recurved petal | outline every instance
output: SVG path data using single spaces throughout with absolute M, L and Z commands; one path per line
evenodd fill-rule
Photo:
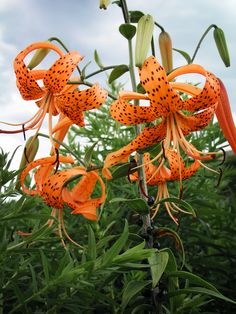
M 153 127 L 147 127 L 130 143 L 124 147 L 117 151 L 112 153 L 108 154 L 104 162 L 104 166 L 102 171 L 104 178 L 105 176 L 108 180 L 112 178 L 107 171 L 110 167 L 119 164 L 117 163 L 127 162 L 128 160 L 129 155 L 139 149 L 142 149 L 155 144 L 159 142 L 165 137 L 166 133 L 166 121 L 164 118 L 161 123 Z
M 201 92 L 189 99 L 184 101 L 184 104 L 183 109 L 192 112 L 205 109 L 216 104 L 218 102 L 218 98 L 220 94 L 220 88 L 218 79 L 211 73 L 207 71 L 202 67 L 199 65 L 194 64 L 190 64 L 176 69 L 168 75 L 168 79 L 171 80 L 180 75 L 185 74 L 191 73 L 195 73 L 203 75 L 206 79 L 205 84 Z
M 89 172 L 87 172 L 83 177 L 75 186 L 71 191 L 71 195 L 72 199 L 76 202 L 84 202 L 88 200 L 93 192 L 96 185 L 97 180 L 97 176 L 96 175 L 95 176 L 93 171 Z
M 48 179 L 44 181 L 42 185 L 42 189 L 40 194 L 41 196 L 49 206 L 59 208 L 63 208 L 63 204 L 62 191 L 66 182 L 72 177 L 81 174 L 82 174 L 86 171 L 80 169 L 74 168 L 70 168 L 72 169 L 66 169 L 58 172 L 50 176 Z
M 78 52 L 74 51 L 70 52 L 63 56 L 58 59 L 47 72 L 43 80 L 45 87 L 53 93 L 56 94 L 56 93 L 60 93 L 65 86 L 66 86 L 67 82 L 71 75 L 77 65 L 83 58 Z
M 97 208 L 99 207 L 99 203 L 98 200 L 95 199 L 89 200 L 83 203 L 77 203 L 71 202 L 66 204 L 74 210 L 70 213 L 73 214 L 80 214 L 84 216 L 87 219 L 95 221 L 97 220 Z
M 161 115 L 165 116 L 170 112 L 175 112 L 182 109 L 183 105 L 182 101 L 179 96 L 172 88 L 169 82 L 164 69 L 156 59 L 151 55 L 144 63 L 140 71 L 140 81 L 142 85 L 147 93 L 151 102 L 151 106 L 155 107 L 153 110 L 157 115 L 157 116 Z
M 198 131 L 206 127 L 210 122 L 211 121 L 216 110 L 217 104 L 216 104 L 206 109 L 205 110 L 190 116 L 187 116 L 181 113 L 177 113 L 176 116 L 176 120 L 182 131 L 184 135 L 188 135 L 189 133 L 194 131 Z
M 27 68 L 25 64 L 24 59 L 30 52 L 36 49 L 45 48 L 47 48 L 56 51 L 59 55 L 63 55 L 60 49 L 56 46 L 48 42 L 38 42 L 40 43 L 35 43 L 29 46 L 19 53 L 16 57 L 13 64 L 15 73 L 16 75 L 17 86 L 22 96 L 25 100 L 34 100 L 39 98 L 43 96 L 44 94 L 44 90 L 39 86 L 37 82 L 36 82 L 39 78 L 35 77 L 35 69 L 32 73 Z
M 26 168 L 22 171 L 20 179 L 21 184 L 23 192 L 24 192 L 27 194 L 31 195 L 35 194 L 33 190 L 28 189 L 24 184 L 25 179 L 27 175 L 28 175 L 30 171 L 39 166 L 45 166 L 54 165 L 58 162 L 69 163 L 73 164 L 74 162 L 73 158 L 70 156 L 64 156 L 60 155 L 57 159 L 57 155 L 56 157 L 55 155 L 50 157 L 41 158 L 32 162 L 28 164 Z
M 94 109 L 100 107 L 106 101 L 107 97 L 107 92 L 101 88 L 97 83 L 90 88 L 85 90 L 79 91 L 78 90 L 68 93 L 64 93 L 56 97 L 58 107 L 62 113 L 71 119 L 75 124 L 77 119 L 78 121 L 78 116 L 80 112 Z
M 54 168 L 54 165 L 50 164 L 45 166 L 40 166 L 36 171 L 34 175 L 34 179 L 36 184 L 36 190 L 34 194 L 40 193 L 40 190 L 41 192 L 43 182 L 51 175 Z M 32 193 L 31 194 L 32 196 Z
M 200 168 L 200 164 L 198 160 L 195 160 L 191 165 L 186 168 L 186 166 L 184 169 L 182 173 L 182 180 L 188 179 L 190 177 L 194 174 L 195 174 L 198 169 Z
M 143 106 L 133 105 L 129 103 L 128 103 L 122 99 L 118 99 L 118 100 L 112 103 L 110 107 L 110 112 L 112 117 L 119 122 L 126 125 L 140 124 L 153 121 L 157 118 L 158 118 L 154 112 L 153 111 L 151 106 Z

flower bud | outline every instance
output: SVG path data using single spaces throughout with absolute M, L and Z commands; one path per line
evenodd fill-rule
M 107 9 L 108 5 L 110 4 L 110 0 L 100 0 L 100 4 L 99 8 L 102 9 Z
M 215 41 L 217 48 L 222 60 L 227 68 L 228 67 L 230 66 L 230 59 L 229 54 L 225 37 L 223 30 L 220 28 L 216 27 L 214 30 L 214 33 L 213 33 Z
M 135 65 L 141 68 L 147 56 L 148 50 L 150 49 L 154 26 L 154 21 L 151 15 L 143 15 L 145 16 L 141 17 L 138 23 L 137 28 L 136 44 L 135 53 Z
M 24 168 L 27 164 L 33 161 L 37 153 L 39 145 L 39 140 L 37 136 L 31 136 L 27 141 L 24 148 L 24 152 L 23 152 L 19 168 L 20 169 Z M 19 189 L 20 185 L 20 177 L 21 173 L 19 173 L 17 177 L 17 180 L 16 189 Z
M 37 49 L 34 54 L 32 58 L 27 67 L 28 68 L 31 70 L 41 63 L 43 60 L 47 55 L 50 51 L 50 49 L 46 48 L 39 48 L 41 49 Z
M 163 31 L 162 31 L 159 36 L 159 46 L 161 55 L 162 63 L 162 64 L 166 71 L 167 72 L 171 71 L 173 68 L 173 62 L 172 45 L 172 41 L 170 36 L 167 32 Z

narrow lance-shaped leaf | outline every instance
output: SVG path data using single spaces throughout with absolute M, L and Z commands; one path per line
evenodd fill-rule
M 188 53 L 182 50 L 175 48 L 173 48 L 173 50 L 179 53 L 184 57 L 188 64 L 192 63 L 191 62 L 191 58 Z
M 133 199 L 115 198 L 111 200 L 110 203 L 119 202 L 121 202 L 125 203 L 131 208 L 141 214 L 145 214 L 149 213 L 150 209 L 150 208 L 146 201 L 140 198 L 134 199 Z
M 97 65 L 102 69 L 104 67 L 102 63 L 99 55 L 96 49 L 94 52 L 94 59 Z
M 128 238 L 128 224 L 126 220 L 125 223 L 124 229 L 121 235 L 118 239 L 112 246 L 109 250 L 106 251 L 102 258 L 102 265 L 105 266 L 109 265 L 112 261 L 120 252 L 126 243 L 126 242 Z
M 152 282 L 152 286 L 154 289 L 158 283 L 163 273 L 164 272 L 168 262 L 169 256 L 168 252 L 154 252 L 156 253 L 152 253 L 152 254 L 148 259 L 151 268 Z
M 143 288 L 151 283 L 151 281 L 139 281 L 134 280 L 129 282 L 128 283 L 124 290 L 122 297 L 122 305 L 121 303 L 122 310 L 124 310 L 132 298 L 136 295 L 141 291 L 143 290 Z
M 124 65 L 120 65 L 114 68 L 111 72 L 109 76 L 109 80 L 108 81 L 110 85 L 114 80 L 115 80 L 121 76 L 128 71 L 129 71 L 129 67 L 128 66 L 123 64 Z

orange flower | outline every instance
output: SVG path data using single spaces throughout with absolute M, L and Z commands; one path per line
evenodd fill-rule
M 180 148 L 190 156 L 196 159 L 209 159 L 213 156 L 205 156 L 205 154 L 199 151 L 185 139 L 185 136 L 194 131 L 200 130 L 209 124 L 215 112 L 218 102 L 220 88 L 217 78 L 199 65 L 192 64 L 181 67 L 175 70 L 167 76 L 165 70 L 152 55 L 144 63 L 140 71 L 140 81 L 147 93 L 147 95 L 131 92 L 121 92 L 119 99 L 111 105 L 110 110 L 112 117 L 121 123 L 127 125 L 146 123 L 157 120 L 154 126 L 145 127 L 141 133 L 130 143 L 116 152 L 108 154 L 104 163 L 103 175 L 109 179 L 111 175 L 108 168 L 121 162 L 126 162 L 130 154 L 139 149 L 143 149 L 164 140 L 164 149 L 167 150 L 171 147 L 179 152 Z M 205 85 L 202 89 L 192 85 L 184 83 L 170 82 L 177 76 L 188 73 L 195 73 L 203 75 L 206 78 Z M 139 106 L 128 103 L 127 100 L 149 100 L 148 106 Z M 185 101 L 180 97 L 182 92 L 188 95 Z M 161 154 L 157 158 L 161 156 Z
M 23 171 L 21 175 L 21 184 L 24 192 L 30 195 L 40 195 L 48 205 L 52 207 L 52 216 L 56 216 L 56 209 L 59 209 L 59 213 L 58 217 L 59 223 L 59 232 L 62 240 L 61 231 L 61 227 L 68 239 L 74 243 L 77 244 L 67 233 L 64 225 L 62 208 L 63 209 L 65 204 L 73 209 L 72 214 L 80 214 L 90 220 L 97 220 L 97 215 L 96 210 L 105 200 L 106 196 L 104 183 L 96 171 L 86 172 L 86 168 L 79 166 L 58 171 L 53 174 L 52 172 L 55 167 L 55 163 L 60 162 L 73 164 L 74 160 L 70 157 L 60 156 L 52 156 L 50 157 L 42 158 L 29 163 Z M 36 187 L 34 190 L 26 188 L 24 184 L 25 179 L 29 172 L 39 166 L 34 175 Z M 101 196 L 96 198 L 90 198 L 93 192 L 97 181 L 98 181 L 101 187 Z M 68 181 L 78 177 L 82 177 L 80 181 L 70 190 L 67 187 Z M 48 220 L 48 224 L 52 224 L 52 220 Z
M 167 167 L 164 163 L 162 159 L 158 166 L 153 164 L 151 161 L 149 152 L 144 154 L 145 170 L 146 177 L 148 185 L 153 186 L 158 186 L 158 190 L 156 198 L 155 203 L 162 200 L 170 197 L 169 194 L 167 184 L 168 181 L 181 181 L 189 178 L 200 168 L 200 163 L 197 159 L 186 168 L 185 164 L 183 160 L 175 150 L 170 149 L 165 152 L 166 161 L 167 160 L 169 165 Z M 185 211 L 178 206 L 173 202 L 169 202 L 165 202 L 165 207 L 169 215 L 176 224 L 178 224 L 178 220 L 173 213 L 179 212 L 183 212 L 189 214 L 189 212 Z M 153 207 L 152 219 L 155 217 L 160 207 L 159 203 L 154 209 Z M 131 180 L 138 180 L 138 175 L 139 174 L 135 173 L 130 176 Z
M 60 122 L 61 127 L 68 127 L 74 123 L 84 127 L 84 122 L 83 111 L 89 110 L 97 108 L 106 101 L 107 93 L 97 84 L 88 89 L 79 91 L 76 85 L 66 85 L 72 73 L 77 65 L 83 58 L 79 53 L 75 51 L 64 54 L 58 47 L 48 42 L 39 42 L 29 46 L 17 55 L 14 62 L 14 68 L 16 76 L 16 80 L 17 86 L 24 100 L 37 100 L 36 103 L 39 108 L 36 114 L 30 120 L 17 124 L 4 123 L 13 126 L 21 125 L 23 128 L 16 130 L 1 130 L 0 133 L 17 133 L 25 131 L 23 130 L 35 129 L 39 130 L 47 113 L 49 117 L 48 121 L 50 138 L 52 134 L 52 116 L 61 115 Z M 54 51 L 59 55 L 59 59 L 47 70 L 28 70 L 23 59 L 32 51 L 41 48 L 46 48 Z M 39 86 L 38 80 L 43 80 L 43 86 Z
M 217 107 L 216 114 L 219 124 L 221 128 L 226 139 L 230 145 L 234 153 L 236 154 L 236 128 L 234 123 L 229 101 L 228 97 L 227 92 L 223 83 L 220 79 L 218 79 L 220 84 L 220 97 L 219 106 Z

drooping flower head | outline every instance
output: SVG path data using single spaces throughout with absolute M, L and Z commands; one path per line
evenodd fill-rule
M 168 76 L 163 68 L 155 58 L 151 55 L 144 63 L 140 71 L 140 81 L 146 92 L 145 95 L 139 93 L 129 92 L 121 92 L 118 100 L 111 105 L 110 110 L 112 117 L 121 123 L 127 125 L 131 125 L 154 122 L 154 126 L 150 126 L 144 127 L 143 131 L 132 141 L 128 145 L 113 153 L 108 154 L 104 164 L 103 175 L 109 179 L 111 175 L 108 168 L 121 162 L 127 162 L 129 155 L 136 150 L 143 149 L 164 140 L 163 146 L 166 151 L 171 148 L 179 152 L 181 149 L 188 155 L 196 159 L 212 159 L 212 154 L 206 154 L 199 151 L 186 140 L 185 136 L 194 131 L 200 130 L 209 124 L 215 112 L 218 102 L 220 92 L 219 83 L 215 76 L 200 66 L 192 64 L 181 67 L 175 70 Z M 177 76 L 189 73 L 195 73 L 203 75 L 206 80 L 203 88 L 199 88 L 195 86 L 185 83 L 172 82 Z M 126 101 L 137 99 L 148 100 L 148 104 L 144 106 L 134 105 Z M 187 99 L 181 99 L 181 92 L 188 95 Z M 158 160 L 162 153 L 156 157 Z
M 155 203 L 170 197 L 167 185 L 167 181 L 182 181 L 187 179 L 197 172 L 200 166 L 199 160 L 196 160 L 187 167 L 179 154 L 174 149 L 170 149 L 165 152 L 165 163 L 161 159 L 158 165 L 154 165 L 151 160 L 149 152 L 144 154 L 145 170 L 147 185 L 154 186 L 158 187 L 156 198 L 154 204 L 154 207 L 152 207 L 152 219 L 156 216 L 158 212 L 161 205 L 159 202 L 156 206 Z M 178 220 L 175 214 L 179 212 L 190 214 L 191 213 L 182 209 L 177 205 L 173 202 L 167 201 L 164 203 L 167 211 L 169 215 L 176 224 L 178 224 Z M 134 181 L 138 180 L 138 174 L 134 173 L 129 177 Z
M 61 170 L 55 173 L 55 164 L 58 162 L 73 164 L 74 160 L 70 157 L 60 156 L 54 156 L 38 159 L 28 164 L 21 174 L 21 183 L 22 189 L 25 193 L 33 196 L 38 195 L 43 199 L 48 206 L 52 207 L 52 216 L 55 216 L 57 208 L 59 211 L 58 220 L 67 238 L 71 241 L 76 244 L 68 235 L 64 226 L 63 215 L 62 211 L 65 205 L 66 205 L 72 209 L 72 214 L 80 214 L 90 220 L 97 220 L 97 208 L 106 200 L 105 186 L 103 181 L 97 172 L 98 171 L 93 171 L 87 172 L 85 168 L 80 166 Z M 25 179 L 29 172 L 37 167 L 34 177 L 36 188 L 34 189 L 27 188 L 24 183 Z M 101 187 L 101 197 L 92 197 L 92 194 L 98 181 Z M 79 180 L 70 191 L 67 185 L 68 181 L 75 178 Z M 50 219 L 48 223 L 52 223 Z
M 73 82 L 72 74 L 77 65 L 83 58 L 78 52 L 74 51 L 64 54 L 58 47 L 48 42 L 41 42 L 30 45 L 18 54 L 14 61 L 14 68 L 16 76 L 16 83 L 21 95 L 24 100 L 35 100 L 39 109 L 33 117 L 23 123 L 15 124 L 5 123 L 13 126 L 21 125 L 22 129 L 12 130 L 1 130 L 0 133 L 16 133 L 35 128 L 38 132 L 47 113 L 48 115 L 49 136 L 52 136 L 52 116 L 61 115 L 60 120 L 61 127 L 68 127 L 74 123 L 80 126 L 84 126 L 84 120 L 83 111 L 90 110 L 98 107 L 106 101 L 107 93 L 97 84 L 86 90 L 78 90 L 76 85 L 67 85 L 69 79 Z M 44 48 L 54 50 L 59 56 L 55 63 L 47 70 L 29 70 L 26 65 L 24 60 L 29 53 L 40 48 Z M 43 86 L 38 83 L 42 80 Z

